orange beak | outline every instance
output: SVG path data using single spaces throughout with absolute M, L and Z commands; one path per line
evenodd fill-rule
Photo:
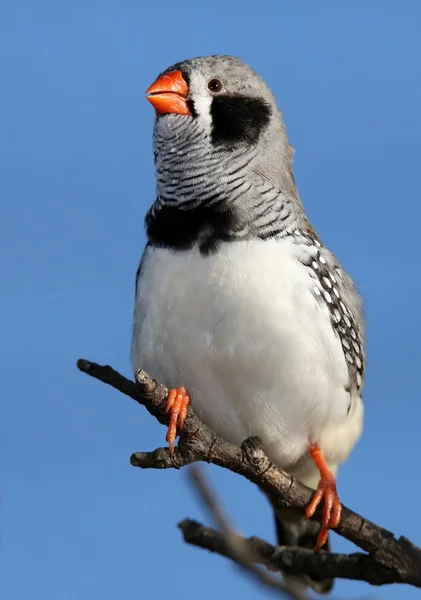
M 192 114 L 187 103 L 188 86 L 182 75 L 181 71 L 172 71 L 158 78 L 146 91 L 146 98 L 154 107 L 158 115 L 171 114 L 191 115 Z

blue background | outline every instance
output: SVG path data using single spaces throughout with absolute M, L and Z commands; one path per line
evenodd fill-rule
M 151 144 L 153 110 L 144 99 L 144 91 L 162 69 L 182 58 L 213 53 L 232 53 L 245 59 L 268 81 L 280 102 L 295 152 L 295 174 L 304 203 L 317 230 L 361 286 L 367 304 L 368 368 L 365 393 L 366 421 L 364 437 L 339 475 L 339 490 L 344 503 L 378 523 L 421 544 L 419 512 L 420 400 L 420 197 L 421 4 L 418 0 L 286 1 L 249 2 L 166 0 L 151 2 L 104 0 L 18 0 L 1 3 L 0 16 L 1 377 L 0 452 L 1 471 L 0 592 L 5 599 L 141 599 L 230 597 L 235 591 L 245 600 L 258 598 L 263 594 L 224 560 L 183 544 L 176 523 L 185 517 L 206 518 L 186 482 L 185 472 L 141 472 L 128 465 L 131 452 L 163 445 L 165 430 L 132 401 L 78 372 L 74 364 L 79 356 L 110 364 L 130 376 L 129 355 L 135 273 L 144 242 L 143 216 L 155 196 Z M 236 475 L 210 468 L 206 469 L 239 529 L 274 540 L 272 518 L 264 496 Z M 338 583 L 335 597 L 417 598 L 420 591 L 396 586 L 378 589 L 347 581 Z M 352 545 L 334 535 L 334 548 L 339 551 L 352 551 Z

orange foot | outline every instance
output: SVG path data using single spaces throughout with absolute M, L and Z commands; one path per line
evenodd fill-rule
M 336 488 L 336 483 L 334 477 L 330 471 L 321 451 L 318 445 L 315 444 L 310 447 L 309 452 L 315 463 L 320 473 L 321 477 L 318 487 L 310 503 L 307 507 L 305 514 L 305 518 L 311 518 L 314 514 L 323 497 L 324 503 L 323 517 L 321 523 L 321 528 L 316 543 L 315 550 L 320 550 L 327 543 L 329 529 L 337 527 L 340 521 L 341 515 L 341 505 Z
M 168 394 L 165 413 L 170 412 L 170 421 L 166 437 L 166 440 L 169 444 L 169 450 L 172 455 L 174 451 L 174 443 L 177 433 L 177 423 L 180 430 L 183 428 L 184 422 L 187 415 L 187 408 L 190 402 L 190 398 L 185 388 L 183 387 L 179 387 L 170 390 Z

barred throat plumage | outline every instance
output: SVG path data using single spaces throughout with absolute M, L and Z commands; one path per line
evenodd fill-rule
M 255 237 L 265 239 L 279 235 L 285 235 L 286 231 L 307 224 L 299 199 L 288 195 L 259 173 L 259 163 L 261 155 L 258 145 L 233 145 L 228 153 L 226 147 L 214 144 L 209 133 L 198 120 L 187 120 L 181 115 L 168 115 L 157 120 L 154 133 L 154 151 L 157 179 L 157 198 L 146 216 L 146 225 L 149 242 L 153 245 L 181 249 L 191 248 L 196 242 L 204 255 L 215 252 L 222 241 L 230 241 Z

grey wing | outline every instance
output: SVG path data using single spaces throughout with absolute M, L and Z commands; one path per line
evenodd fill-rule
M 136 272 L 135 285 L 135 297 L 131 347 L 131 361 L 134 374 L 138 368 L 137 360 L 141 328 L 146 315 L 146 307 L 145 303 L 138 293 L 139 283 L 142 276 L 142 271 L 148 251 L 148 245 L 146 245 Z
M 342 268 L 335 256 L 323 246 L 319 256 L 319 266 L 317 273 L 323 296 L 330 311 L 332 324 L 341 342 L 348 369 L 350 380 L 350 389 L 356 389 L 360 394 L 364 381 L 365 362 L 363 305 L 362 299 L 356 288 L 355 284 L 351 278 Z
M 299 241 L 304 238 L 311 251 L 302 262 L 309 268 L 310 274 L 317 283 L 314 288 L 317 301 L 329 309 L 332 326 L 339 338 L 341 343 L 348 369 L 349 377 L 349 391 L 355 391 L 360 395 L 364 380 L 365 359 L 364 354 L 364 324 L 362 299 L 358 292 L 352 279 L 342 268 L 335 255 L 322 244 L 314 230 L 305 231 L 297 231 Z

